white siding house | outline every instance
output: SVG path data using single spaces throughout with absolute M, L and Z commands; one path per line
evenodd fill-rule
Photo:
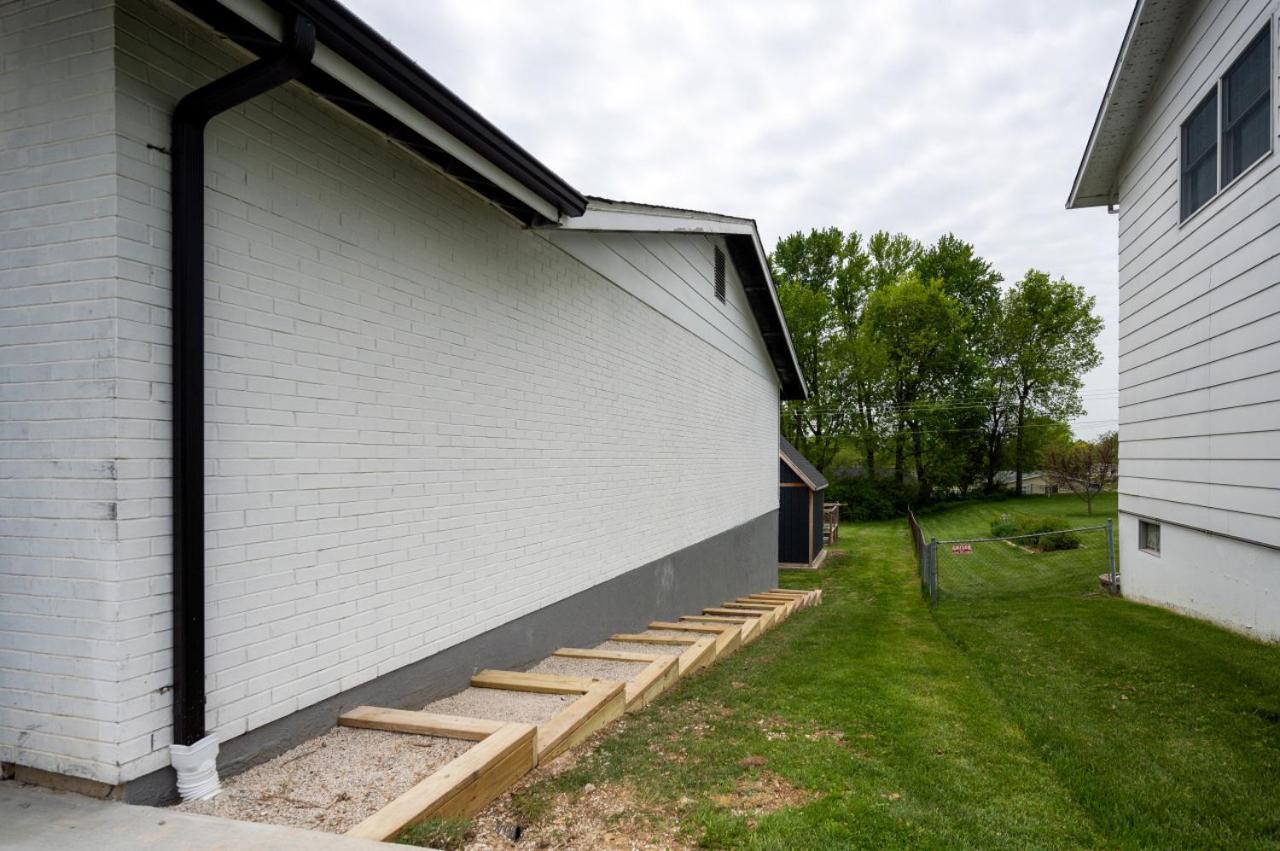
M 150 0 L 16 0 L 0 7 L 0 762 L 10 767 L 86 779 L 135 801 L 171 795 L 178 684 L 197 716 L 188 726 L 218 738 L 223 769 L 243 768 L 326 728 L 344 705 L 448 694 L 478 667 L 521 665 L 560 647 L 776 583 L 778 401 L 805 393 L 752 221 L 630 205 L 625 229 L 606 222 L 617 205 L 581 196 L 332 0 L 228 0 L 224 4 Z M 287 80 L 212 118 L 204 132 L 205 165 L 195 193 L 204 215 L 203 335 L 174 338 L 175 183 L 170 120 L 181 97 L 279 47 L 293 10 L 315 30 L 315 50 Z M 176 348 L 194 345 L 204 402 L 193 409 L 203 461 L 193 474 L 175 468 Z M 204 593 L 185 646 L 175 631 L 175 585 L 184 569 Z M 175 490 L 198 489 L 199 540 L 175 543 Z M 181 687 L 186 656 L 202 664 L 204 675 Z
M 1067 206 L 1118 205 L 1120 292 L 1120 529 L 1123 594 L 1195 614 L 1268 639 L 1280 639 L 1280 158 L 1277 154 L 1277 1 L 1271 0 L 1139 0 Z

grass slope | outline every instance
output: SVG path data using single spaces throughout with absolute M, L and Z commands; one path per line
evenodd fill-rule
M 820 581 L 826 590 L 824 606 L 798 613 L 778 630 L 683 684 L 648 710 L 629 719 L 568 771 L 522 790 L 511 807 L 534 826 L 556 802 L 573 801 L 586 785 L 623 791 L 660 845 L 665 835 L 705 846 L 777 849 L 860 847 L 1276 847 L 1280 837 L 1280 651 L 1195 621 L 1097 594 L 1096 586 L 1034 595 L 954 599 L 931 611 L 921 600 L 904 523 L 856 525 L 841 531 L 850 556 L 832 562 L 821 574 L 787 577 L 796 588 Z M 1022 502 L 965 506 L 924 519 L 940 529 L 984 526 L 997 509 L 1022 508 Z M 792 805 L 768 813 L 735 806 L 735 795 L 764 784 L 794 789 Z

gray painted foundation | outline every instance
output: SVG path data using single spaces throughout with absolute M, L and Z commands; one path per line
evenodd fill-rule
M 673 619 L 739 596 L 777 586 L 778 517 L 775 511 L 609 580 L 428 657 L 270 723 L 220 745 L 219 770 L 223 777 L 233 775 L 328 731 L 342 712 L 360 704 L 412 709 L 465 688 L 474 673 L 485 668 L 520 669 L 538 661 L 562 646 L 590 646 L 606 639 L 611 633 L 642 630 L 650 620 Z M 177 799 L 173 769 L 164 768 L 126 783 L 124 797 L 129 803 L 160 804 Z

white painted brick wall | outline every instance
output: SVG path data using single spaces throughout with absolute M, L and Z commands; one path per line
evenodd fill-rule
M 114 413 L 121 378 L 116 369 L 116 201 L 112 11 L 108 2 L 58 1 L 0 4 L 0 758 L 77 776 L 112 777 L 119 755 L 117 684 L 130 670 L 117 639 L 118 584 L 116 425 Z
M 766 369 L 750 368 L 669 319 L 294 84 L 216 119 L 209 128 L 207 362 L 208 723 L 223 738 L 234 736 L 776 509 L 777 389 Z M 180 95 L 247 60 L 157 0 L 123 0 L 117 11 L 117 208 L 114 319 L 114 523 L 99 520 L 114 542 L 118 578 L 110 589 L 120 667 L 112 706 L 119 780 L 164 766 L 169 733 L 169 490 L 167 158 L 146 145 L 167 145 L 169 112 Z

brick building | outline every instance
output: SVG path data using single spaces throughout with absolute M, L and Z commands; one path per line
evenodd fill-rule
M 0 8 L 0 328 L 0 760 L 27 773 L 77 777 L 136 801 L 162 800 L 173 793 L 169 745 L 216 739 L 223 771 L 234 772 L 327 728 L 343 705 L 434 697 L 458 689 L 476 667 L 521 665 L 551 650 L 774 584 L 776 572 L 778 400 L 805 394 L 755 226 L 751 220 L 585 198 L 332 0 L 96 0 L 19 0 Z M 184 107 L 197 133 L 179 140 L 174 108 L 195 89 L 228 78 Z M 178 167 L 198 144 L 204 156 L 189 180 Z

